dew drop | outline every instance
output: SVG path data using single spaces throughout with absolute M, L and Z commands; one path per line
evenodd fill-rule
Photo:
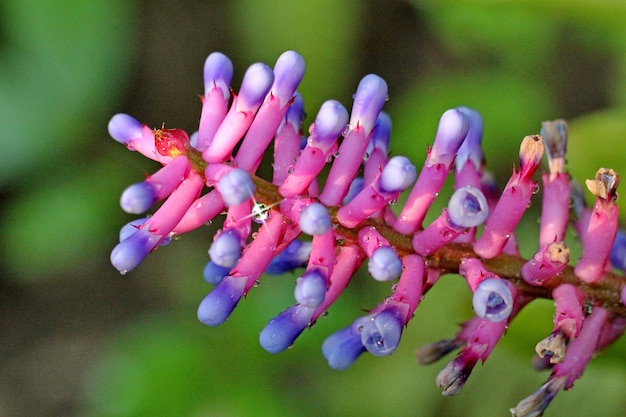
M 329 155 L 326 159 L 326 163 L 331 163 L 333 159 L 332 154 L 330 157 Z
M 388 205 L 392 206 L 396 204 L 397 203 L 397 199 L 393 199 L 389 201 Z
M 365 161 L 367 161 L 369 159 L 370 155 L 370 154 L 366 152 L 365 154 L 364 152 L 363 159 Z
M 257 288 L 258 287 L 260 286 L 260 281 L 258 280 L 256 280 L 253 285 L 253 287 Z
M 323 312 L 323 313 L 319 316 L 324 318 L 326 317 L 330 314 L 329 313 L 327 310 Z
M 258 232 L 253 232 L 251 236 L 253 238 L 251 239 L 256 239 L 256 238 L 258 234 Z
M 539 192 L 540 188 L 539 184 L 537 183 L 536 183 L 533 185 L 532 194 L 537 194 Z
M 129 271 L 125 270 L 121 270 L 119 271 L 121 275 L 124 275 Z
M 294 171 L 294 166 L 290 165 L 287 169 L 288 174 L 292 174 Z

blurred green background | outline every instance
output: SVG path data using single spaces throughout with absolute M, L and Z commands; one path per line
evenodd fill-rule
M 570 121 L 569 169 L 578 180 L 590 179 L 601 165 L 626 173 L 622 144 L 626 134 L 626 3 L 620 0 L 420 1 L 281 0 L 145 1 L 78 1 L 10 0 L 0 3 L 0 237 L 0 416 L 100 416 L 104 417 L 215 416 L 500 416 L 541 385 L 547 375 L 529 369 L 535 343 L 551 331 L 552 305 L 547 301 L 535 302 L 521 314 L 484 367 L 478 365 L 464 390 L 454 398 L 442 397 L 433 380 L 446 361 L 426 367 L 417 366 L 413 350 L 426 343 L 451 336 L 472 311 L 467 290 L 459 278 L 446 278 L 424 299 L 396 354 L 384 359 L 363 355 L 351 369 L 339 372 L 328 369 L 319 349 L 324 338 L 379 302 L 390 289 L 363 276 L 358 277 L 330 313 L 283 355 L 269 355 L 258 344 L 258 333 L 269 319 L 292 303 L 294 275 L 278 278 L 265 277 L 223 327 L 209 329 L 196 321 L 196 306 L 209 290 L 201 275 L 213 229 L 199 230 L 159 250 L 132 273 L 120 277 L 108 260 L 120 226 L 131 219 L 118 208 L 121 190 L 157 167 L 108 138 L 106 126 L 111 114 L 124 111 L 147 123 L 196 130 L 199 117 L 203 59 L 215 49 L 226 53 L 235 62 L 235 88 L 249 64 L 260 60 L 272 65 L 282 51 L 295 48 L 307 60 L 307 73 L 300 89 L 305 99 L 309 125 L 322 101 L 335 97 L 348 106 L 361 76 L 374 71 L 388 81 L 390 98 L 386 108 L 394 120 L 392 152 L 409 156 L 419 167 L 443 110 L 462 104 L 481 110 L 485 123 L 485 149 L 488 165 L 503 186 L 516 160 L 522 136 L 538 132 L 542 120 L 564 117 Z M 548 416 L 622 416 L 626 407 L 626 343 L 622 340 L 593 362 L 571 392 L 560 393 L 547 412 Z M 524 256 L 535 250 L 537 213 L 531 211 L 519 235 Z M 575 254 L 579 243 L 570 241 Z

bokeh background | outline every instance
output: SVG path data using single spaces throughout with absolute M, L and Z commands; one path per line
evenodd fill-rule
M 507 409 L 538 388 L 548 375 L 530 370 L 534 344 L 551 331 L 552 305 L 547 301 L 536 301 L 518 317 L 485 366 L 478 366 L 463 391 L 454 398 L 442 397 L 433 380 L 446 361 L 423 368 L 416 363 L 413 351 L 423 344 L 453 335 L 458 324 L 472 315 L 468 292 L 459 278 L 446 278 L 425 298 L 394 356 L 381 358 L 364 355 L 350 369 L 339 372 L 328 368 L 319 349 L 324 338 L 378 303 L 390 289 L 363 276 L 357 277 L 328 316 L 302 335 L 293 348 L 280 355 L 269 355 L 258 344 L 258 333 L 269 319 L 292 303 L 295 274 L 279 278 L 265 277 L 223 326 L 209 329 L 196 321 L 196 306 L 210 289 L 201 275 L 213 229 L 206 227 L 158 250 L 133 272 L 122 276 L 109 265 L 109 252 L 116 243 L 119 226 L 132 219 L 118 208 L 121 190 L 158 167 L 108 138 L 106 124 L 113 113 L 125 112 L 150 125 L 197 129 L 204 58 L 219 49 L 235 63 L 234 88 L 249 64 L 260 60 L 272 65 L 282 51 L 295 48 L 307 60 L 307 73 L 301 87 L 308 113 L 307 127 L 323 100 L 337 98 L 348 107 L 361 76 L 373 71 L 388 80 L 390 100 L 385 108 L 393 117 L 392 153 L 408 155 L 419 167 L 443 110 L 462 104 L 481 110 L 485 123 L 485 149 L 488 165 L 503 186 L 516 160 L 522 136 L 538 132 L 542 120 L 564 117 L 570 121 L 569 169 L 581 182 L 603 166 L 626 172 L 623 142 L 626 137 L 626 4 L 620 0 L 467 0 L 361 1 L 339 0 L 85 1 L 5 0 L 0 5 L 0 416 L 85 416 L 120 417 L 151 416 L 507 416 Z M 626 405 L 626 344 L 624 339 L 595 360 L 570 392 L 560 393 L 547 412 L 548 416 L 622 416 Z M 537 211 L 531 211 L 519 233 L 523 254 L 529 257 L 536 247 Z M 574 254 L 581 247 L 571 239 Z

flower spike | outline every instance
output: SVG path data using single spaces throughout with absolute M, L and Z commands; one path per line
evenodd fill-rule
M 386 81 L 374 74 L 366 75 L 358 85 L 351 113 L 340 103 L 330 99 L 321 106 L 311 126 L 304 126 L 304 98 L 296 91 L 305 71 L 305 60 L 293 50 L 279 56 L 273 68 L 258 62 L 247 69 L 238 94 L 231 90 L 233 67 L 229 58 L 218 52 L 209 55 L 204 65 L 204 91 L 198 132 L 192 133 L 163 126 L 153 129 L 124 113 L 114 115 L 107 126 L 112 139 L 162 165 L 153 174 L 123 190 L 120 207 L 130 214 L 148 213 L 155 204 L 162 202 L 152 213 L 128 223 L 119 231 L 119 242 L 111 251 L 111 263 L 123 274 L 135 268 L 157 248 L 172 244 L 175 237 L 212 223 L 219 225 L 208 248 L 209 259 L 199 275 L 214 288 L 198 303 L 197 320 L 209 326 L 219 326 L 227 320 L 244 297 L 252 296 L 263 275 L 293 274 L 293 304 L 269 320 L 258 336 L 261 347 L 273 355 L 284 351 L 329 311 L 351 282 L 366 274 L 392 288 L 379 304 L 326 338 L 321 353 L 332 369 L 347 369 L 364 353 L 385 357 L 397 351 L 404 332 L 427 294 L 447 274 L 460 275 L 468 285 L 475 315 L 464 323 L 453 337 L 429 344 L 417 352 L 418 363 L 432 363 L 458 348 L 458 354 L 439 373 L 435 381 L 445 395 L 453 395 L 463 388 L 477 363 L 486 361 L 518 313 L 535 298 L 552 298 L 555 308 L 550 333 L 536 344 L 535 368 L 551 369 L 551 375 L 539 390 L 510 410 L 514 416 L 540 416 L 559 391 L 570 389 L 595 354 L 615 342 L 626 330 L 626 279 L 612 269 L 626 270 L 626 235 L 618 229 L 617 189 L 619 174 L 604 168 L 586 185 L 596 198 L 594 205 L 587 207 L 582 189 L 565 170 L 568 128 L 564 119 L 542 122 L 541 135 L 526 136 L 520 145 L 519 164 L 501 193 L 487 167 L 482 147 L 483 120 L 477 110 L 458 106 L 443 113 L 419 175 L 414 163 L 404 156 L 391 155 L 391 116 L 382 110 L 388 94 Z M 533 179 L 545 150 L 549 170 L 541 175 L 542 193 L 539 241 L 530 260 L 521 258 L 515 231 L 540 184 Z M 428 213 L 451 172 L 454 177 L 454 192 L 440 214 Z M 569 223 L 582 245 L 582 255 L 572 267 L 566 241 Z M 273 158 L 270 170 L 261 166 L 261 162 Z M 260 176 L 271 171 L 271 182 Z M 412 187 L 405 201 L 401 193 Z

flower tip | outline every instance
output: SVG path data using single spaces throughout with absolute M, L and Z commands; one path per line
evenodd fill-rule
M 137 120 L 131 116 L 120 112 L 112 117 L 108 124 L 108 131 L 111 137 L 120 143 L 127 144 L 132 140 L 136 138 L 140 138 L 142 135 L 143 125 Z
M 472 186 L 469 186 L 457 189 L 450 199 L 448 205 L 448 212 L 450 219 L 455 225 L 463 227 L 475 227 L 484 223 L 488 216 L 489 210 L 486 198 L 479 189 Z
M 472 302 L 475 313 L 479 317 L 494 322 L 499 322 L 508 318 L 512 312 L 513 304 L 513 299 L 511 291 L 506 280 L 494 278 L 487 278 L 480 283 L 474 293 Z
M 141 214 L 148 210 L 156 201 L 156 190 L 151 184 L 144 182 L 133 184 L 125 189 L 120 198 L 120 207 L 126 212 L 132 214 Z
M 274 67 L 274 79 L 271 93 L 280 98 L 282 105 L 286 104 L 292 97 L 297 87 L 303 78 L 305 70 L 305 61 L 301 55 L 294 51 L 285 51 L 278 59 Z
M 397 348 L 399 344 L 403 328 L 403 322 L 394 311 L 384 310 L 373 316 L 363 324 L 361 334 L 361 342 L 367 351 L 376 356 L 387 356 L 393 353 Z
M 382 189 L 389 192 L 399 192 L 403 191 L 411 185 L 417 179 L 417 172 L 415 166 L 411 163 L 409 159 L 403 156 L 393 156 L 385 166 L 381 174 L 380 183 Z
M 316 139 L 321 142 L 329 144 L 333 143 L 343 132 L 348 122 L 348 112 L 342 104 L 335 100 L 328 100 L 323 103 L 317 115 L 313 126 Z
M 353 128 L 358 125 L 364 128 L 365 132 L 369 133 L 372 129 L 376 121 L 387 98 L 388 90 L 385 80 L 379 76 L 374 74 L 369 74 L 362 78 L 357 88 L 354 98 L 354 102 L 350 119 L 350 124 Z
M 210 284 L 215 285 L 219 284 L 224 278 L 230 274 L 231 268 L 221 266 L 211 261 L 208 261 L 203 270 L 203 276 L 205 281 Z
M 289 308 L 270 321 L 261 332 L 259 338 L 260 345 L 268 352 L 274 354 L 281 353 L 292 345 L 297 338 L 307 326 L 310 321 L 314 309 L 299 305 L 296 305 Z
M 449 109 L 443 113 L 440 119 L 434 142 L 431 149 L 429 157 L 432 162 L 450 164 L 454 158 L 457 152 L 467 135 L 469 128 L 469 121 L 465 114 L 457 109 Z
M 322 345 L 322 353 L 331 368 L 337 370 L 341 370 L 346 369 L 352 365 L 365 350 L 365 348 L 361 342 L 360 331 L 362 324 L 368 318 L 362 318 L 357 320 L 350 326 L 334 333 L 325 340 Z
M 390 247 L 386 246 L 383 246 L 376 249 L 373 253 L 368 263 L 368 270 L 372 277 L 378 281 L 391 281 L 399 277 L 402 271 L 402 264 L 396 252 Z
M 255 111 L 260 105 L 269 91 L 274 80 L 274 74 L 271 68 L 265 64 L 261 63 L 257 63 L 250 66 L 244 75 L 238 97 L 237 109 L 240 111 Z
M 155 235 L 144 229 L 140 229 L 119 243 L 112 251 L 110 257 L 110 261 L 115 268 L 123 274 L 136 268 L 149 254 L 158 244 L 160 237 Z
M 204 74 L 205 94 L 209 94 L 213 89 L 214 87 L 218 87 L 222 92 L 224 99 L 228 99 L 230 96 L 230 87 L 233 75 L 233 65 L 230 59 L 222 53 L 218 52 L 212 52 L 207 58 L 204 65 Z
M 203 299 L 198 308 L 197 315 L 199 320 L 203 323 L 209 326 L 217 326 L 223 324 L 230 315 L 243 295 L 245 286 L 246 278 L 235 278 L 227 276 Z
M 242 250 L 240 238 L 238 233 L 231 229 L 230 230 L 226 230 L 219 234 L 212 243 L 208 252 L 211 259 L 215 264 L 225 268 L 233 268 L 241 256 Z
M 294 293 L 296 301 L 301 305 L 306 307 L 313 308 L 318 307 L 324 300 L 327 289 L 327 281 L 324 276 L 317 271 L 313 270 L 314 271 L 308 271 L 297 279 Z
M 320 203 L 314 202 L 302 210 L 300 214 L 298 223 L 301 230 L 308 235 L 315 236 L 323 235 L 330 230 L 331 224 L 330 216 L 325 206 Z
M 224 201 L 227 206 L 235 206 L 246 201 L 252 197 L 254 190 L 254 185 L 248 173 L 241 169 L 237 168 L 230 171 L 222 176 L 219 181 L 219 191 Z

